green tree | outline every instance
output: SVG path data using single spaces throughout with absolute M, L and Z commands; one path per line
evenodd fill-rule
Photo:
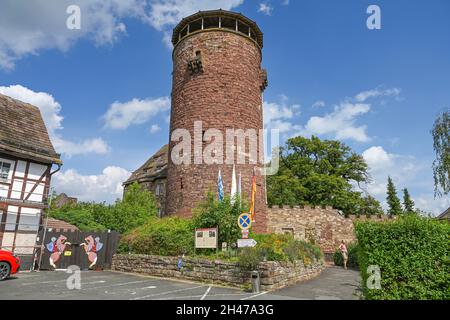
M 109 212 L 110 214 L 108 223 L 106 224 L 116 231 L 123 232 L 133 229 L 143 224 L 153 217 L 157 217 L 157 209 L 156 200 L 153 194 L 135 182 L 130 186 L 127 189 L 122 200 L 117 200 L 115 204 Z
M 362 199 L 362 208 L 361 213 L 364 214 L 368 216 L 379 216 L 383 214 L 384 214 L 384 212 L 381 206 L 380 202 L 370 195 L 363 198 Z
M 391 178 L 392 177 L 388 177 L 387 196 L 388 210 L 388 214 L 392 216 L 400 215 L 403 211 L 401 207 L 400 199 L 398 198 L 396 188 Z
M 241 232 L 237 222 L 239 215 L 243 212 L 248 212 L 248 203 L 241 203 L 239 198 L 232 204 L 229 197 L 224 197 L 223 201 L 218 201 L 216 195 L 212 192 L 208 192 L 205 200 L 199 203 L 197 207 L 194 210 L 194 214 L 192 223 L 195 228 L 207 228 L 218 227 L 219 231 L 219 243 L 226 242 L 229 244 L 236 242 L 241 236 Z
M 82 202 L 75 205 L 68 205 L 61 208 L 52 207 L 50 211 L 50 216 L 70 223 L 85 231 L 100 230 L 110 229 L 122 233 L 128 231 L 144 224 L 151 218 L 156 217 L 157 211 L 156 200 L 152 193 L 141 187 L 138 183 L 133 183 L 125 192 L 123 200 L 117 200 L 114 205 L 108 205 L 104 203 L 86 203 Z
M 403 205 L 405 213 L 411 213 L 415 212 L 414 206 L 415 204 L 413 200 L 411 198 L 409 192 L 407 188 L 404 188 L 403 191 Z
M 357 154 L 342 142 L 331 140 L 322 140 L 312 135 L 312 138 L 298 137 L 289 139 L 284 147 L 280 149 L 280 167 L 277 175 L 267 176 L 267 193 L 269 205 L 302 205 L 306 204 L 317 205 L 329 205 L 341 210 L 346 214 L 358 214 L 365 205 L 361 192 L 355 191 L 353 186 L 370 181 L 367 165 L 362 156 Z
M 450 109 L 437 117 L 434 124 L 431 132 L 433 137 L 433 146 L 436 154 L 436 158 L 433 163 L 433 171 L 435 191 L 435 196 L 440 196 L 450 194 Z

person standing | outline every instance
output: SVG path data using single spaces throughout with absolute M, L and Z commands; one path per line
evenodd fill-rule
M 345 270 L 347 270 L 348 254 L 347 246 L 346 245 L 343 239 L 339 247 L 339 249 L 341 252 L 343 260 Z

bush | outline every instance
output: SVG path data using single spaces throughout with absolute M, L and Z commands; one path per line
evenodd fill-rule
M 368 222 L 359 222 L 355 224 L 356 233 L 358 241 L 358 257 L 363 283 L 363 293 L 367 299 L 450 299 L 450 269 L 449 248 L 450 224 L 433 219 L 410 215 L 396 220 L 382 223 Z M 380 267 L 381 273 L 381 289 L 368 289 L 366 283 L 369 276 L 366 269 L 371 265 L 376 265 Z
M 133 253 L 155 255 L 172 256 L 183 254 L 192 254 L 194 250 L 194 233 L 192 225 L 189 220 L 176 217 L 162 218 L 164 219 L 152 218 L 146 224 L 133 230 L 122 237 L 120 247 L 122 252 L 132 251 Z
M 50 216 L 53 218 L 65 221 L 74 225 L 82 231 L 103 231 L 107 230 L 107 227 L 98 222 L 95 218 L 95 213 L 81 205 L 76 206 L 72 207 L 61 208 L 63 209 L 52 210 Z
M 114 205 L 107 205 L 104 203 L 88 203 L 70 204 L 60 208 L 52 207 L 49 213 L 50 217 L 62 220 L 77 226 L 80 230 L 84 231 L 105 230 L 109 229 L 123 233 L 133 229 L 144 224 L 150 219 L 156 216 L 157 210 L 156 201 L 152 193 L 135 183 L 133 183 L 125 192 L 123 200 L 117 200 Z
M 320 260 L 324 257 L 319 247 L 304 241 L 295 240 L 292 235 L 274 234 L 260 234 L 256 235 L 252 234 L 252 236 L 258 243 L 256 247 L 260 250 L 264 260 L 271 261 L 291 261 L 302 260 L 305 264 L 309 264 L 315 260 Z
M 238 258 L 238 265 L 242 270 L 251 271 L 257 269 L 258 264 L 262 261 L 263 261 L 263 254 L 260 248 L 243 248 L 240 252 Z
M 348 258 L 347 267 L 356 268 L 359 266 L 358 261 L 357 254 L 357 250 L 358 248 L 356 243 L 352 243 L 347 246 L 348 254 Z M 337 249 L 334 254 L 333 258 L 334 260 L 334 264 L 337 266 L 343 266 L 343 258 L 340 250 L 338 249 Z
M 219 231 L 219 246 L 222 242 L 226 242 L 229 244 L 236 243 L 237 239 L 241 238 L 241 231 L 237 223 L 239 215 L 244 212 L 248 211 L 248 207 L 245 203 L 241 203 L 240 199 L 236 199 L 235 203 L 232 204 L 229 197 L 225 197 L 222 201 L 218 201 L 213 193 L 209 192 L 206 197 L 205 201 L 199 203 L 199 205 L 194 209 L 193 224 L 194 228 L 207 228 L 218 227 Z

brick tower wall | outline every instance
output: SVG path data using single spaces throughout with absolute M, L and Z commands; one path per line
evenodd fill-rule
M 198 202 L 205 198 L 205 194 L 209 189 L 216 193 L 218 171 L 221 169 L 225 195 L 229 195 L 231 188 L 232 165 L 222 164 L 194 165 L 194 121 L 203 121 L 203 132 L 212 127 L 222 132 L 225 146 L 226 136 L 225 129 L 254 129 L 258 131 L 263 128 L 261 77 L 261 50 L 257 44 L 250 39 L 232 32 L 217 30 L 209 30 L 192 35 L 182 40 L 173 50 L 173 75 L 172 104 L 170 126 L 170 135 L 176 129 L 181 128 L 189 130 L 192 138 L 191 155 L 191 165 L 175 165 L 171 158 L 172 149 L 178 142 L 169 142 L 169 157 L 166 213 L 190 217 Z M 258 232 L 267 232 L 266 212 L 265 177 L 258 173 L 257 178 L 256 211 L 256 223 L 253 229 Z M 251 181 L 254 166 L 246 160 L 246 164 L 236 164 L 236 174 L 241 173 L 243 198 L 250 201 Z M 203 71 L 198 74 L 191 75 L 188 69 L 188 61 L 195 57 L 197 51 L 201 52 Z M 203 148 L 211 142 L 203 142 Z M 226 153 L 224 146 L 224 159 Z

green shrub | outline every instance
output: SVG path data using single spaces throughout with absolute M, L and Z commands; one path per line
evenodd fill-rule
M 363 292 L 367 299 L 450 299 L 450 263 L 449 254 L 450 224 L 430 218 L 409 215 L 396 220 L 382 223 L 368 222 L 359 222 L 355 224 L 356 233 L 358 241 L 358 259 L 362 276 Z M 380 267 L 381 273 L 381 289 L 368 289 L 366 283 L 369 276 L 366 269 L 371 265 L 376 265 Z
M 347 246 L 348 254 L 348 258 L 347 267 L 356 268 L 360 265 L 358 263 L 357 252 L 358 248 L 356 243 L 351 243 Z M 337 266 L 343 266 L 343 258 L 340 250 L 338 249 L 337 249 L 334 254 L 333 258 L 334 260 L 334 264 Z
M 161 219 L 155 218 L 151 219 L 144 225 L 133 230 L 121 238 L 121 250 L 130 251 L 134 253 L 154 255 L 173 256 L 184 254 L 192 254 L 194 250 L 194 233 L 191 222 L 189 220 L 176 217 L 170 217 Z
M 108 228 L 97 221 L 96 221 L 94 213 L 80 205 L 73 207 L 69 207 L 51 211 L 51 217 L 57 219 L 65 221 L 74 225 L 82 231 L 104 231 Z
M 232 204 L 229 197 L 225 197 L 222 201 L 218 201 L 214 193 L 210 192 L 206 194 L 206 199 L 198 204 L 198 205 L 194 210 L 194 215 L 192 220 L 194 228 L 207 228 L 218 227 L 219 231 L 219 246 L 222 242 L 226 242 L 229 244 L 236 243 L 237 239 L 241 238 L 241 231 L 237 223 L 239 215 L 244 212 L 248 211 L 248 207 L 245 203 L 241 203 L 240 199 L 238 199 Z
M 263 254 L 260 248 L 242 248 L 238 256 L 238 265 L 242 270 L 251 271 L 257 269 L 258 264 L 262 261 L 263 261 Z
M 73 224 L 83 231 L 106 230 L 108 229 L 124 233 L 144 224 L 150 219 L 156 217 L 157 210 L 156 201 L 153 194 L 136 183 L 133 183 L 125 192 L 123 200 L 118 200 L 112 205 L 108 205 L 104 203 L 86 203 L 82 202 L 74 205 L 70 204 L 60 208 L 52 207 L 49 212 L 49 216 Z
M 261 252 L 263 259 L 269 261 L 291 261 L 302 260 L 305 264 L 309 264 L 315 260 L 320 260 L 324 257 L 319 247 L 304 241 L 295 240 L 292 235 L 278 234 L 258 234 L 256 235 L 252 234 L 252 237 L 258 242 L 257 247 Z

